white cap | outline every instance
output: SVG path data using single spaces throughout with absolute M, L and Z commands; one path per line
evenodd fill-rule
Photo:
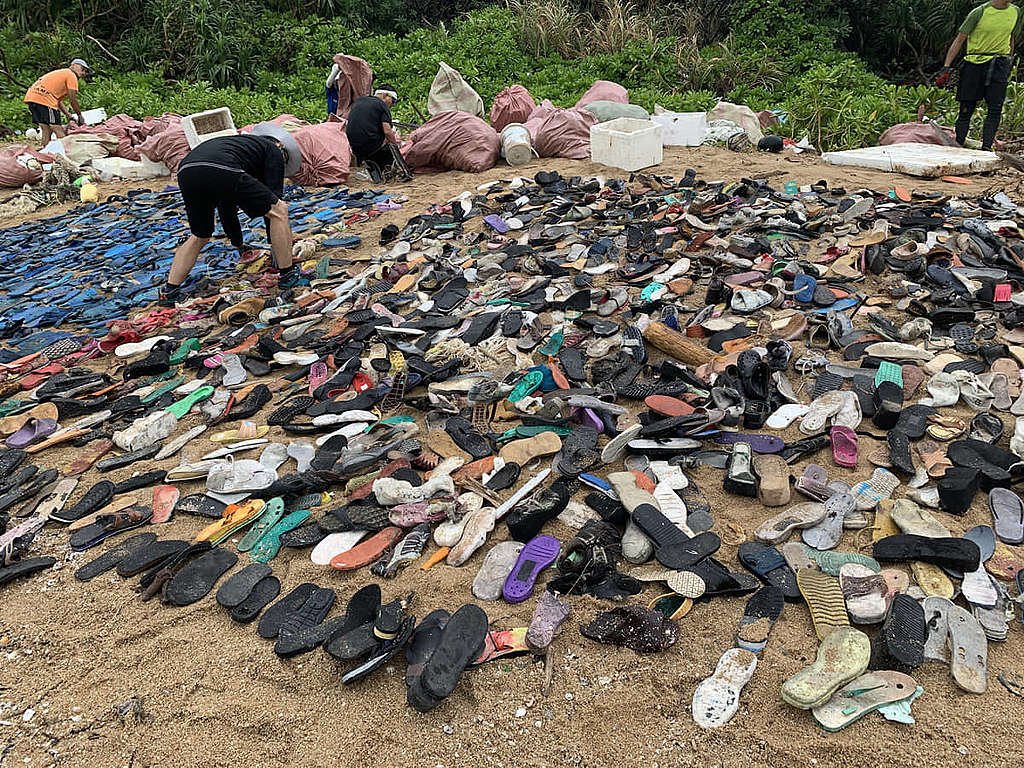
M 76 64 L 80 66 L 86 70 L 86 72 L 92 72 L 91 68 L 82 58 L 76 58 L 71 61 L 72 66 Z

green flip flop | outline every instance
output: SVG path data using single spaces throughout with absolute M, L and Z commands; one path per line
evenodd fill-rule
M 200 388 L 190 394 L 181 400 L 164 409 L 180 419 L 184 417 L 191 409 L 194 405 L 212 396 L 214 392 L 214 387 L 208 385 Z
M 186 360 L 190 353 L 199 351 L 201 347 L 200 342 L 198 338 L 189 338 L 184 340 L 169 358 L 169 362 L 173 365 L 177 365 L 182 363 Z
M 513 403 L 517 402 L 530 394 L 539 388 L 543 382 L 544 374 L 539 371 L 530 371 L 521 378 L 508 397 L 508 401 Z
M 269 530 L 281 520 L 285 513 L 285 506 L 282 498 L 276 497 L 267 501 L 263 511 L 251 528 L 240 541 L 237 548 L 240 553 L 252 550 Z
M 285 516 L 272 526 L 253 548 L 250 552 L 250 559 L 254 562 L 266 563 L 277 555 L 281 547 L 281 535 L 297 527 L 306 521 L 311 515 L 310 510 L 303 509 L 292 512 Z
M 152 392 L 141 398 L 141 403 L 148 403 L 158 399 L 167 393 L 184 384 L 186 378 L 182 375 L 178 375 Z

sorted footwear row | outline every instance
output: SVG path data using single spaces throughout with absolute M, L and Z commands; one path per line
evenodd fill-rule
M 1008 641 L 1009 616 L 1024 583 L 1024 504 L 1013 488 L 1024 476 L 1024 254 L 1016 224 L 1023 212 L 1005 194 L 969 199 L 896 190 L 835 189 L 822 182 L 791 195 L 752 178 L 729 183 L 636 174 L 627 179 L 572 178 L 546 173 L 488 183 L 366 236 L 385 193 L 289 191 L 293 213 L 304 214 L 304 286 L 277 293 L 259 241 L 235 271 L 222 251 L 210 251 L 207 272 L 174 308 L 146 309 L 181 229 L 173 197 L 147 192 L 75 212 L 56 261 L 43 252 L 59 225 L 50 219 L 0 231 L 0 243 L 29 253 L 5 275 L 0 334 L 8 351 L 1 361 L 0 585 L 50 567 L 54 557 L 30 557 L 46 524 L 67 526 L 70 551 L 106 550 L 75 566 L 82 583 L 112 571 L 135 584 L 141 597 L 183 607 L 213 595 L 237 623 L 253 622 L 281 659 L 320 649 L 339 662 L 339 682 L 353 684 L 405 654 L 408 704 L 425 713 L 454 695 L 466 669 L 514 653 L 545 656 L 570 618 L 573 596 L 590 595 L 611 605 L 593 615 L 574 617 L 583 638 L 647 653 L 664 652 L 687 635 L 686 617 L 715 600 L 746 599 L 745 610 L 715 669 L 692 691 L 692 718 L 704 728 L 724 727 L 740 710 L 745 685 L 758 685 L 758 661 L 783 613 L 809 617 L 805 655 L 816 660 L 786 678 L 777 694 L 833 732 L 871 713 L 912 724 L 911 703 L 925 692 L 912 675 L 925 663 L 947 664 L 953 685 L 976 695 L 988 690 L 988 643 Z M 463 601 L 440 607 L 417 585 L 436 568 L 465 568 Z M 486 607 L 499 600 L 533 609 L 528 626 L 493 626 Z M 72 252 L 122 261 L 121 278 L 72 271 Z M 323 578 L 286 585 L 274 564 L 307 557 Z M 365 233 L 339 237 L 338 222 Z

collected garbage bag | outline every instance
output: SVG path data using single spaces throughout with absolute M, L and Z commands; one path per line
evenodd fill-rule
M 137 147 L 143 138 L 140 134 L 143 122 L 126 114 L 118 114 L 98 124 L 91 126 L 82 126 L 72 123 L 68 125 L 67 132 L 68 136 L 85 134 L 98 135 L 104 134 L 114 136 L 117 140 L 117 146 L 109 153 L 113 156 L 131 160 L 139 160 L 140 156 Z
M 347 118 L 352 105 L 358 98 L 370 95 L 373 78 L 372 70 L 367 62 L 359 57 L 342 54 L 338 54 L 333 57 L 334 64 L 338 65 L 340 72 L 335 85 L 338 91 L 338 102 L 335 114 L 343 118 Z
M 79 165 L 84 165 L 95 159 L 108 157 L 115 153 L 119 145 L 119 140 L 116 136 L 106 133 L 74 133 L 66 136 L 61 140 L 66 156 L 73 162 Z
M 292 178 L 293 182 L 304 185 L 325 186 L 343 183 L 347 180 L 351 161 L 351 150 L 346 134 L 346 121 L 335 118 L 324 123 L 302 128 L 292 133 L 302 151 L 302 163 L 299 170 Z
M 176 173 L 178 166 L 190 150 L 184 130 L 179 123 L 149 137 L 138 148 L 140 153 L 154 162 L 163 162 L 172 174 Z
M 459 72 L 444 62 L 440 62 L 438 72 L 433 81 L 428 96 L 428 112 L 432 117 L 441 113 L 451 111 L 460 111 L 483 118 L 485 114 L 482 100 L 478 93 L 466 83 Z
M 549 100 L 544 100 L 531 114 L 525 124 L 531 135 L 534 149 L 540 157 L 561 157 L 575 159 L 590 159 L 590 127 L 598 122 L 597 118 L 591 113 L 583 109 L 566 109 L 555 107 Z
M 492 127 L 479 117 L 459 111 L 451 111 L 438 114 L 410 134 L 403 148 L 403 155 L 408 166 L 415 172 L 436 172 L 446 170 L 460 170 L 468 172 L 480 172 L 494 166 L 498 159 L 500 150 L 499 136 Z
M 536 104 L 529 92 L 524 86 L 517 84 L 504 89 L 496 95 L 490 113 L 490 121 L 495 130 L 500 133 L 506 126 L 512 123 L 524 123 L 535 108 Z
M 281 114 L 267 122 L 285 129 L 290 133 L 294 133 L 303 128 L 310 126 L 310 123 L 302 120 L 294 115 L 288 114 Z M 255 123 L 244 126 L 237 131 L 240 133 L 250 133 L 259 123 Z
M 707 113 L 707 121 L 727 120 L 737 124 L 745 133 L 752 144 L 756 145 L 764 136 L 758 116 L 748 106 L 733 104 L 725 101 L 721 101 Z
M 631 118 L 645 120 L 650 120 L 650 114 L 642 106 L 614 101 L 597 100 L 589 103 L 583 108 L 595 116 L 600 124 L 617 118 Z
M 936 131 L 943 131 L 951 140 L 955 140 L 955 133 L 951 130 L 931 123 L 915 122 L 909 122 L 895 125 L 886 130 L 880 137 L 878 141 L 878 145 L 886 145 L 904 143 L 917 143 L 939 145 L 945 145 Z
M 53 156 L 36 150 L 26 145 L 13 145 L 0 149 L 0 188 L 17 188 L 25 185 L 38 183 L 42 177 L 42 164 L 53 162 Z
M 152 136 L 174 127 L 180 126 L 182 120 L 182 116 L 174 113 L 165 113 L 159 117 L 151 116 L 144 119 L 138 130 L 139 138 L 139 143 Z
M 628 90 L 624 87 L 611 81 L 603 80 L 597 80 L 584 94 L 574 106 L 579 108 L 596 101 L 610 101 L 625 104 L 629 104 L 629 99 Z

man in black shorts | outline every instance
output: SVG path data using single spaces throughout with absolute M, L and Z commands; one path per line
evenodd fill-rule
M 399 100 L 393 85 L 383 84 L 375 90 L 374 95 L 359 98 L 353 104 L 349 113 L 346 131 L 350 146 L 358 164 L 365 164 L 372 174 L 376 170 L 379 176 L 381 170 L 391 168 L 396 159 L 395 154 L 400 143 L 400 138 L 394 129 L 390 108 Z
M 239 207 L 251 218 L 265 217 L 274 263 L 280 273 L 279 288 L 292 288 L 300 284 L 301 274 L 292 264 L 293 235 L 290 228 L 287 205 L 282 199 L 284 178 L 297 173 L 302 161 L 301 150 L 293 137 L 284 129 L 267 122 L 256 126 L 250 134 L 214 138 L 201 143 L 184 158 L 178 168 L 178 183 L 185 205 L 191 236 L 177 249 L 159 300 L 161 306 L 173 307 L 181 296 L 181 287 L 194 265 L 200 252 L 213 235 L 215 210 L 219 217 L 224 233 L 240 254 L 244 251 L 243 236 L 236 212 Z

